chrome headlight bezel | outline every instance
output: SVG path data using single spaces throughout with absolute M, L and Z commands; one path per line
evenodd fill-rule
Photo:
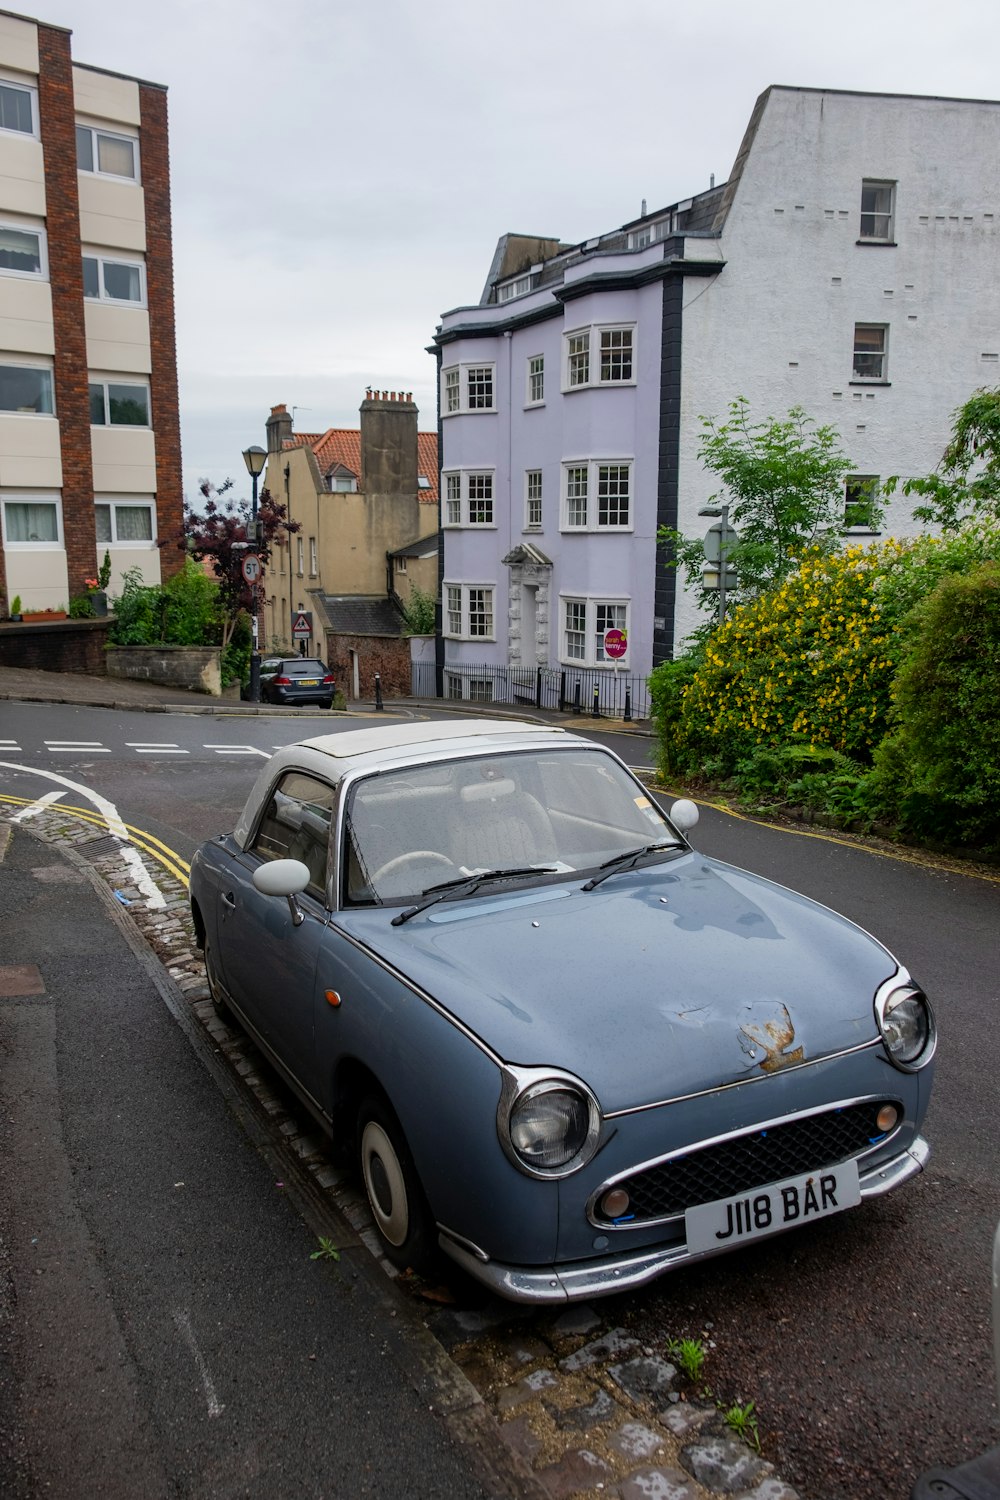
M 937 1033 L 933 1010 L 927 997 L 920 987 L 914 983 L 906 970 L 901 967 L 894 976 L 882 984 L 876 993 L 874 1005 L 877 1025 L 887 1055 L 893 1066 L 905 1073 L 918 1073 L 930 1063 L 936 1053 Z M 908 1058 L 897 1055 L 890 1041 L 892 1030 L 890 1019 L 899 1006 L 915 1001 L 923 1013 L 926 1033 L 922 1047 L 916 1055 Z
M 587 1164 L 593 1157 L 599 1144 L 602 1116 L 596 1096 L 578 1077 L 558 1069 L 528 1068 L 505 1065 L 502 1071 L 502 1089 L 497 1111 L 497 1132 L 504 1153 L 516 1168 L 527 1176 L 544 1181 L 560 1180 L 571 1175 Z M 515 1112 L 519 1105 L 550 1092 L 567 1092 L 576 1096 L 586 1108 L 587 1124 L 583 1140 L 572 1156 L 558 1166 L 542 1167 L 533 1164 L 521 1155 L 512 1137 L 512 1123 Z

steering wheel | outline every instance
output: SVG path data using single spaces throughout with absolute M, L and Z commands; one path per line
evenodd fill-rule
M 430 850 L 410 850 L 392 858 L 371 876 L 371 882 L 376 887 L 382 879 L 403 869 L 410 863 L 421 861 L 442 865 L 453 871 L 455 866 L 452 860 L 438 851 Z

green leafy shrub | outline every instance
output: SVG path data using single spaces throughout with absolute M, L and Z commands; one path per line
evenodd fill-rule
M 114 645 L 219 645 L 222 637 L 222 619 L 218 587 L 194 562 L 187 560 L 181 570 L 163 585 L 145 585 L 139 568 L 128 569 L 123 576 L 121 592 L 115 603 L 115 615 L 108 637 Z
M 702 651 L 696 650 L 684 656 L 660 665 L 653 670 L 648 680 L 652 720 L 659 742 L 660 775 L 667 776 L 672 772 L 684 772 L 692 769 L 683 714 L 684 693 L 689 688 L 702 659 Z
M 95 610 L 90 594 L 75 596 L 70 599 L 68 609 L 69 617 L 74 619 L 91 618 L 95 617 Z
M 893 732 L 878 752 L 873 789 L 884 810 L 896 813 L 905 832 L 956 844 L 974 845 L 988 853 L 1000 853 L 1000 714 L 997 707 L 997 685 L 1000 680 L 1000 564 L 990 561 L 964 573 L 948 573 L 906 620 L 905 649 L 893 690 Z
M 432 634 L 435 628 L 436 600 L 433 594 L 413 585 L 408 599 L 403 608 L 403 613 L 405 624 L 404 635 Z
M 162 589 L 158 586 L 148 586 L 144 584 L 140 568 L 127 569 L 122 576 L 121 591 L 115 603 L 115 615 L 109 630 L 109 642 L 120 646 L 157 644 L 161 641 Z
M 223 688 L 236 681 L 246 684 L 249 680 L 252 643 L 252 633 L 250 620 L 245 614 L 236 619 L 229 642 L 223 649 L 221 659 L 221 676 Z

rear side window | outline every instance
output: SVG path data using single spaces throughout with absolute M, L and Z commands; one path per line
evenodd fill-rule
M 309 892 L 318 899 L 324 900 L 334 793 L 334 787 L 302 772 L 291 771 L 284 775 L 272 793 L 249 851 L 266 860 L 296 859 L 306 864 L 310 872 Z

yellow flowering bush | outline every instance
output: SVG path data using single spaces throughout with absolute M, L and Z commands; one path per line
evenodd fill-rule
M 839 554 L 811 554 L 778 587 L 738 609 L 709 637 L 698 665 L 673 695 L 674 714 L 659 721 L 668 763 L 694 769 L 706 759 L 725 775 L 758 746 L 776 746 L 790 742 L 826 747 L 866 762 L 885 733 L 893 666 L 888 646 L 891 625 L 883 617 L 873 585 L 879 569 L 879 547 L 852 547 Z

